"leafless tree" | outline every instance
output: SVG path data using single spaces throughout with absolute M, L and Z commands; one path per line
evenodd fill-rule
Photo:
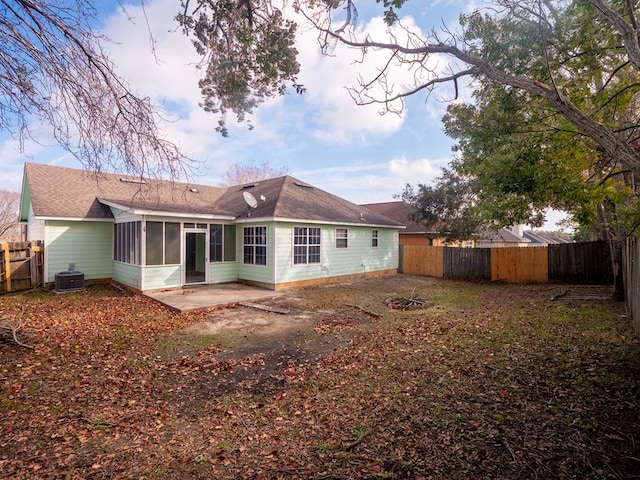
M 91 25 L 96 19 L 97 12 L 91 0 L 0 0 L 0 129 L 11 132 L 23 147 L 26 139 L 34 139 L 32 126 L 35 119 L 50 126 L 58 143 L 72 154 L 87 168 L 98 171 L 116 169 L 140 175 L 157 175 L 166 172 L 173 178 L 189 167 L 190 163 L 175 144 L 167 140 L 159 125 L 162 120 L 160 110 L 147 98 L 138 96 L 117 73 L 100 43 L 108 40 L 93 32 Z
M 9 234 L 18 227 L 18 213 L 20 198 L 20 193 L 3 189 L 0 189 L 0 239 L 9 240 Z
M 220 186 L 230 186 L 243 184 L 280 176 L 288 174 L 288 170 L 284 167 L 276 168 L 271 166 L 266 160 L 258 164 L 240 165 L 234 162 L 226 171 L 221 174 Z

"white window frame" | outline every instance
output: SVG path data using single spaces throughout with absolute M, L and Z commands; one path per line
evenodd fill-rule
M 349 233 L 348 228 L 335 228 L 335 249 L 348 249 L 348 239 Z
M 296 266 L 313 264 L 317 264 L 321 263 L 321 241 L 322 231 L 320 227 L 298 226 L 294 226 L 292 230 L 293 235 L 292 248 L 292 264 Z M 312 249 L 315 252 L 311 253 Z M 314 234 L 311 233 L 312 229 Z M 317 230 L 317 236 L 315 234 Z M 317 254 L 315 251 L 317 248 Z M 300 232 L 302 230 L 305 232 Z
M 247 226 L 243 227 L 243 238 L 242 243 L 243 247 L 242 258 L 243 264 L 259 266 L 267 266 L 268 254 L 268 227 L 265 225 L 256 225 L 254 226 Z M 250 261 L 246 261 L 248 260 L 247 248 L 251 248 Z M 264 263 L 260 263 L 255 260 L 264 258 Z M 250 243 L 247 243 L 248 236 L 254 240 Z M 264 255 L 259 255 L 258 252 L 264 250 Z M 246 234 L 249 229 L 253 233 Z M 256 231 L 260 229 L 260 234 Z M 264 240 L 259 242 L 256 240 Z

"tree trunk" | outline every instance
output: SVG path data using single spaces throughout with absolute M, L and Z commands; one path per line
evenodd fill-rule
M 603 202 L 598 205 L 598 222 L 600 226 L 600 237 L 607 242 L 609 246 L 611 261 L 613 278 L 612 299 L 616 301 L 624 301 L 625 294 L 623 272 L 623 241 L 624 235 L 621 235 L 618 229 L 614 229 L 609 221 L 613 217 L 615 217 L 615 204 L 607 198 Z
M 613 282 L 612 297 L 614 301 L 624 301 L 625 299 L 624 277 L 623 272 L 623 247 L 622 249 L 623 242 L 620 240 L 613 240 L 609 242 L 613 274 Z

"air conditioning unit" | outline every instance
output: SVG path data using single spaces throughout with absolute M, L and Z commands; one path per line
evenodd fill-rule
M 84 287 L 84 274 L 80 272 L 74 271 L 67 271 L 65 272 L 61 272 L 55 275 L 55 288 L 56 292 L 65 292 L 82 290 Z

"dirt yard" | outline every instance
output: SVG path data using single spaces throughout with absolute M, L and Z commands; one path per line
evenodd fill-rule
M 473 284 L 399 275 L 389 278 L 296 290 L 252 306 L 237 305 L 179 316 L 149 299 L 102 287 L 60 297 L 43 292 L 0 297 L 0 321 L 20 326 L 19 337 L 34 350 L 14 345 L 5 335 L 0 347 L 0 478 L 30 479 L 133 478 L 160 479 L 344 479 L 348 478 L 439 479 L 640 479 L 640 343 L 625 318 L 623 305 L 607 301 L 607 290 L 600 287 Z

